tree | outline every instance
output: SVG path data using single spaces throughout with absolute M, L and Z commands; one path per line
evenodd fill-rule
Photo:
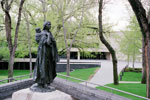
M 149 88 L 150 82 L 150 75 L 149 77 L 150 73 L 149 75 L 150 67 L 150 35 L 149 37 L 150 33 L 150 29 L 149 26 L 150 28 L 150 23 L 147 22 L 149 22 L 149 18 L 146 17 L 146 12 L 143 6 L 142 5 L 141 1 L 137 0 L 128 0 L 135 14 L 138 21 L 139 25 L 141 29 L 141 31 L 143 38 L 143 46 L 142 50 L 143 49 L 142 51 L 144 54 L 146 70 L 147 72 L 146 71 L 147 79 L 147 83 L 146 81 L 147 85 L 147 97 L 150 98 L 150 86 Z
M 93 7 L 93 3 L 95 2 L 89 0 L 85 0 L 83 4 L 83 1 L 81 0 L 66 0 L 62 1 L 58 0 L 52 0 L 51 10 L 54 15 L 55 15 L 54 18 L 58 18 L 54 20 L 56 24 L 54 29 L 57 31 L 52 33 L 57 33 L 53 36 L 57 36 L 55 37 L 58 43 L 58 41 L 60 41 L 62 48 L 60 49 L 65 50 L 66 50 L 67 54 L 67 73 L 69 76 L 70 66 L 69 68 L 70 51 L 74 42 L 75 42 L 75 36 L 76 38 L 78 31 L 79 33 L 79 27 L 81 30 L 82 14 L 84 8 L 84 14 L 88 12 L 91 7 Z M 64 43 L 62 43 L 62 36 L 64 36 Z M 60 45 L 59 43 L 58 45 Z M 56 12 L 53 12 L 54 11 Z
M 43 16 L 43 20 L 45 23 L 46 19 L 46 15 L 47 9 L 46 3 L 47 5 L 46 0 L 38 0 L 40 1 L 42 5 L 42 9 L 44 10 L 42 10 Z
M 75 39 L 80 27 L 81 27 L 81 25 L 83 18 L 83 12 L 82 10 L 82 15 L 80 20 L 78 28 L 75 32 L 73 38 L 74 39 L 70 42 L 70 46 L 68 46 L 67 41 L 66 34 L 66 30 L 64 26 L 64 20 L 63 23 L 64 37 L 66 49 L 67 49 L 67 64 L 66 71 L 68 76 L 69 76 L 70 68 L 70 53 L 72 46 L 75 41 Z
M 32 58 L 31 51 L 32 53 L 31 48 L 31 44 L 32 46 L 31 41 L 31 36 L 30 27 L 29 18 L 27 17 L 29 17 L 27 13 L 24 11 L 24 15 L 26 23 L 26 27 L 28 36 L 28 43 L 29 51 L 30 65 L 30 77 L 32 77 Z
M 9 0 L 2 0 L 1 2 L 1 6 L 5 14 L 5 22 L 4 20 L 5 25 L 6 37 L 8 45 L 10 55 L 9 59 L 8 72 L 8 78 L 14 77 L 13 76 L 13 69 L 14 61 L 15 53 L 17 46 L 18 34 L 21 18 L 21 14 L 23 5 L 25 1 L 26 0 L 21 0 L 19 5 L 19 9 L 18 14 L 17 22 L 16 26 L 15 31 L 14 43 L 11 42 L 13 42 L 12 39 L 12 33 L 11 29 L 12 27 L 11 23 L 12 25 L 11 21 L 12 22 L 10 14 L 10 10 L 12 6 L 13 0 L 7 1 Z
M 119 84 L 118 80 L 117 65 L 117 60 L 115 51 L 109 43 L 108 43 L 103 35 L 104 31 L 103 32 L 102 18 L 102 14 L 103 4 L 103 0 L 99 0 L 99 14 L 98 18 L 99 22 L 99 37 L 102 42 L 107 48 L 111 54 L 112 56 L 113 67 L 113 71 L 114 85 L 118 85 Z
M 133 66 L 134 68 L 134 63 L 136 59 L 136 58 L 140 53 L 141 46 L 142 44 L 141 45 L 142 38 L 140 29 L 137 21 L 135 16 L 133 16 L 130 18 L 129 25 L 128 24 L 127 29 L 124 31 L 122 32 L 124 33 L 123 37 L 119 43 L 120 43 L 120 46 L 121 52 L 128 56 L 128 62 L 130 58 L 131 56 L 133 61 Z
M 143 42 L 142 52 L 143 50 L 142 55 L 142 68 L 143 66 L 142 74 L 142 78 L 141 83 L 146 84 L 146 67 L 145 62 L 146 64 L 145 57 L 145 48 L 143 47 L 145 47 L 144 43 L 145 45 L 144 41 L 145 43 L 144 38 L 143 36 L 142 44 Z M 150 1 L 144 0 L 142 0 L 142 1 L 147 12 L 146 11 L 147 15 L 150 15 L 149 13 L 150 11 Z M 148 20 L 150 20 L 149 18 Z M 148 19 L 148 16 L 147 17 Z

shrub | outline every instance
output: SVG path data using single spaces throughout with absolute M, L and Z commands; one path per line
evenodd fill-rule
M 142 68 L 133 68 L 127 67 L 129 68 L 125 68 L 125 72 L 142 72 Z
M 0 60 L 8 60 L 9 58 L 9 52 L 8 47 L 0 47 Z

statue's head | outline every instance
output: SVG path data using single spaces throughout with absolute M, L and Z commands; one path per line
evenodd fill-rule
M 36 33 L 41 33 L 41 29 L 39 28 L 37 28 L 35 29 Z
M 45 21 L 43 25 L 43 30 L 50 30 L 51 26 L 51 22 L 49 21 Z

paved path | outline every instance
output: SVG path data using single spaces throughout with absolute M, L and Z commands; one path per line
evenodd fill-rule
M 88 63 L 86 62 L 94 63 L 99 63 L 99 62 L 101 63 L 101 67 L 89 82 L 95 83 L 101 85 L 110 84 L 108 83 L 113 83 L 113 68 L 112 61 L 106 60 L 71 60 L 72 63 L 77 63 L 75 62 L 81 63 L 85 63 L 83 62 Z M 118 63 L 118 74 L 120 73 L 123 68 L 124 68 L 127 63 L 128 62 L 120 61 Z M 140 63 L 135 63 L 135 68 L 142 68 L 142 64 Z M 96 87 L 96 85 L 92 85 L 88 83 L 87 85 L 91 87 Z M 66 62 L 66 60 L 61 60 L 61 62 Z M 4 99 L 7 100 L 11 100 L 11 98 L 7 98 L 9 99 Z M 86 83 L 82 83 L 80 84 L 84 84 Z M 129 63 L 131 64 L 133 63 Z M 129 65 L 131 66 L 133 65 Z
M 113 83 L 113 68 L 112 61 L 104 60 L 100 60 L 101 64 L 101 67 L 89 82 L 95 83 L 101 85 L 110 84 L 108 83 Z M 119 74 L 124 67 L 126 66 L 127 62 L 122 61 L 118 61 L 118 76 Z M 142 68 L 142 64 L 140 63 L 135 63 L 135 68 Z M 97 87 L 95 85 L 88 84 L 86 85 L 93 87 Z M 131 64 L 133 63 L 129 63 Z M 131 66 L 133 65 L 129 65 Z M 85 84 L 84 82 L 83 84 Z
M 118 83 L 142 83 L 139 81 L 121 81 Z

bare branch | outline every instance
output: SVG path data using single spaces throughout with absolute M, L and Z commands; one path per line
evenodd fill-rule
M 2 0 L 1 2 L 1 6 L 3 11 L 6 12 L 6 9 L 4 8 L 5 0 Z
M 13 0 L 11 0 L 10 3 L 9 5 L 8 3 L 8 10 L 12 9 L 11 8 L 11 6 L 13 2 Z
M 72 47 L 73 42 L 74 44 L 75 38 L 78 32 L 82 22 L 83 21 L 84 9 L 82 10 L 82 14 L 78 28 L 75 33 L 72 41 L 70 45 L 70 50 Z
M 17 23 L 15 33 L 14 47 L 14 49 L 13 47 L 14 51 L 13 49 L 14 53 L 17 46 L 18 35 L 19 29 L 21 18 L 21 14 L 23 5 L 25 1 L 26 0 L 21 0 L 19 7 L 19 10 Z

